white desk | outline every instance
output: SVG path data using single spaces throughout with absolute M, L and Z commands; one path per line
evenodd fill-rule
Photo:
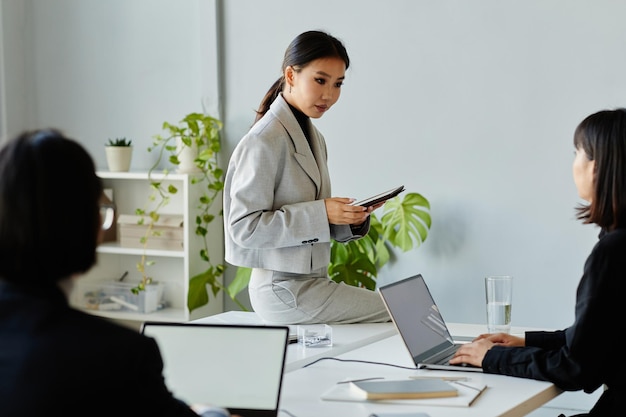
M 322 360 L 308 367 L 293 371 L 285 375 L 282 392 L 281 407 L 297 417 L 341 416 L 366 417 L 375 412 L 426 412 L 432 417 L 463 416 L 483 417 L 500 416 L 523 416 L 540 407 L 562 392 L 551 383 L 526 379 L 470 372 L 415 370 L 406 370 L 382 365 Z M 489 388 L 469 407 L 458 407 L 386 404 L 371 402 L 324 401 L 320 399 L 321 395 L 339 381 L 358 378 L 377 377 L 404 379 L 410 375 L 447 376 L 467 376 L 470 384 L 486 384 Z M 359 360 L 386 363 L 409 367 L 414 367 L 399 335 L 396 335 L 337 356 L 338 359 Z
M 323 357 L 376 362 L 414 368 L 413 363 L 401 339 L 392 323 L 374 324 L 333 325 L 333 346 L 326 348 L 305 348 L 297 344 L 289 345 L 286 370 L 281 397 L 281 408 L 298 417 L 342 416 L 351 417 L 367 417 L 374 412 L 424 412 L 433 417 L 463 416 L 472 417 L 488 417 L 499 416 L 508 417 L 523 416 L 538 408 L 559 395 L 561 391 L 551 383 L 526 379 L 470 372 L 415 370 L 406 370 L 390 366 L 329 360 L 322 360 L 309 366 L 303 367 Z M 422 375 L 468 376 L 471 383 L 486 384 L 489 388 L 469 407 L 453 407 L 439 406 L 384 404 L 369 402 L 326 401 L 320 399 L 321 395 L 339 381 L 363 377 L 406 378 L 413 374 Z M 192 323 L 245 324 L 266 325 L 255 313 L 232 311 L 196 320 Z M 447 323 L 453 336 L 475 336 L 486 331 L 486 325 Z M 516 327 L 511 332 L 519 334 L 532 329 Z M 288 413 L 282 412 L 279 417 L 289 417 Z
M 335 356 L 397 334 L 394 325 L 390 323 L 369 323 L 345 325 L 332 325 L 333 333 L 333 347 L 306 348 L 296 344 L 290 344 L 287 350 L 285 372 L 290 372 L 300 368 L 322 357 Z M 194 323 L 239 324 L 266 325 L 256 314 L 251 312 L 230 311 L 223 313 L 206 317 L 191 322 Z M 295 332 L 295 326 L 290 326 L 291 332 Z

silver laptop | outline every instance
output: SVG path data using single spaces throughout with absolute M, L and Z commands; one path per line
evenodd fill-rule
M 450 365 L 449 360 L 461 344 L 454 341 L 444 320 L 422 276 L 419 274 L 402 280 L 378 287 L 378 291 L 399 333 L 417 368 L 482 372 L 482 368 L 469 365 Z
M 158 344 L 164 363 L 164 375 L 167 386 L 176 397 L 190 404 L 200 403 L 226 408 L 233 414 L 237 414 L 243 417 L 277 417 L 284 371 L 289 331 L 288 326 L 268 326 L 147 322 L 142 326 L 141 332 L 147 336 L 153 337 Z

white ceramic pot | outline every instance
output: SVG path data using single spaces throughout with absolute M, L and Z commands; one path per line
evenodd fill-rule
M 131 162 L 132 154 L 133 147 L 119 146 L 105 146 L 106 157 L 108 166 L 110 171 L 115 172 L 125 172 L 129 171 Z
M 180 138 L 177 138 L 177 146 L 178 158 L 180 163 L 176 170 L 179 173 L 196 173 L 201 172 L 200 168 L 194 162 L 197 157 L 198 153 L 198 147 L 194 143 L 192 147 L 185 146 Z

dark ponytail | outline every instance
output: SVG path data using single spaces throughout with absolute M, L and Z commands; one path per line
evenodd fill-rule
M 256 113 L 255 124 L 269 109 L 271 104 L 278 96 L 281 92 L 284 84 L 284 76 L 280 75 L 282 76 L 277 80 L 275 82 L 265 95 Z

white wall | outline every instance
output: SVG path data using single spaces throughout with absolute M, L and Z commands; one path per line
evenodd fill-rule
M 420 192 L 431 201 L 433 224 L 429 238 L 420 249 L 398 256 L 397 261 L 382 271 L 382 283 L 420 272 L 426 277 L 447 321 L 480 322 L 484 320 L 483 276 L 490 274 L 513 274 L 516 278 L 513 315 L 514 325 L 565 328 L 573 318 L 575 290 L 585 258 L 595 241 L 598 230 L 575 222 L 573 208 L 579 201 L 571 178 L 572 132 L 583 116 L 601 109 L 625 105 L 626 33 L 626 3 L 610 0 L 442 1 L 319 0 L 313 3 L 278 0 L 107 0 L 23 0 L 24 7 L 16 0 L 1 0 L 3 24 L 23 12 L 23 48 L 15 48 L 3 25 L 6 84 L 32 87 L 34 98 L 20 102 L 22 90 L 7 93 L 7 125 L 16 128 L 51 126 L 59 127 L 85 143 L 101 168 L 106 167 L 102 146 L 108 137 L 127 136 L 136 146 L 132 169 L 148 169 L 154 157 L 145 151 L 164 120 L 175 122 L 190 111 L 201 111 L 204 106 L 225 121 L 225 153 L 229 153 L 253 121 L 255 107 L 279 73 L 284 49 L 295 35 L 309 29 L 326 29 L 344 41 L 352 60 L 340 102 L 316 124 L 327 137 L 335 195 L 361 197 L 403 182 L 409 192 Z M 27 63 L 22 73 L 11 69 L 15 59 Z M 11 112 L 16 103 L 26 111 Z
M 33 115 L 31 104 L 35 101 L 33 81 L 32 63 L 28 60 L 33 56 L 26 52 L 30 43 L 30 38 L 32 31 L 28 30 L 30 26 L 30 1 L 12 0 L 1 0 L 0 5 L 0 67 L 0 118 L 0 144 L 8 137 L 13 136 L 25 127 L 32 125 Z
M 5 31 L 1 30 L 4 26 L 2 6 L 1 8 L 0 6 L 0 146 L 5 138 L 6 134 L 6 111 L 5 100 L 6 102 L 5 93 L 6 89 L 4 71 L 4 32 Z
M 217 96 L 215 13 L 214 1 L 198 0 L 181 1 L 169 0 L 24 0 L 32 9 L 28 16 L 32 23 L 25 27 L 31 38 L 26 49 L 18 51 L 14 56 L 25 54 L 32 64 L 33 73 L 27 83 L 37 89 L 32 111 L 34 122 L 26 122 L 25 126 L 55 126 L 85 143 L 100 168 L 105 169 L 106 165 L 103 147 L 109 138 L 128 137 L 135 146 L 132 169 L 147 170 L 157 157 L 147 152 L 153 136 L 162 133 L 161 126 L 165 120 L 175 124 L 189 112 L 207 110 L 217 115 Z M 10 4 L 15 0 L 2 0 L 3 5 Z M 20 96 L 13 94 L 8 103 Z

